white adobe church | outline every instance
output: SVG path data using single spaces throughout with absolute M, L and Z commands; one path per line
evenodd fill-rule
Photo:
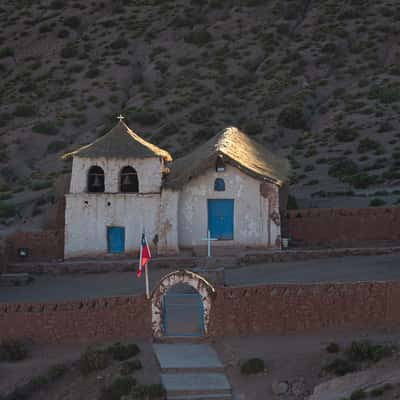
M 70 190 L 66 197 L 65 226 L 65 258 L 121 253 L 136 254 L 139 248 L 142 228 L 146 231 L 146 236 L 153 253 L 160 255 L 178 254 L 181 250 L 203 248 L 206 244 L 204 238 L 209 230 L 212 238 L 218 239 L 211 246 L 225 248 L 229 251 L 240 248 L 279 249 L 281 245 L 280 204 L 286 200 L 285 185 L 289 171 L 289 161 L 274 154 L 236 128 L 228 127 L 190 153 L 174 161 L 168 152 L 148 142 L 136 134 L 121 119 L 112 130 L 92 143 L 64 156 L 73 158 Z

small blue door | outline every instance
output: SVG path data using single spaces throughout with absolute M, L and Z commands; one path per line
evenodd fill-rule
M 212 238 L 216 238 L 222 240 L 233 240 L 234 220 L 234 199 L 208 199 L 208 228 L 210 231 Z
M 125 228 L 123 227 L 107 227 L 109 253 L 123 253 L 125 250 Z

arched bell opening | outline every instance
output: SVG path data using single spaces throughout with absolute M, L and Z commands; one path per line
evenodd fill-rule
M 105 178 L 104 171 L 101 167 L 97 166 L 93 166 L 89 169 L 87 181 L 87 186 L 88 192 L 93 193 L 100 193 L 105 191 Z
M 133 167 L 129 166 L 125 166 L 127 167 L 122 168 L 120 176 L 120 192 L 125 193 L 138 193 L 139 191 L 139 187 L 138 176 L 136 171 Z

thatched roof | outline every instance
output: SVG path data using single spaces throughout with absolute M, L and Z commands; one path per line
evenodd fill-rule
M 123 121 L 119 121 L 109 132 L 92 143 L 84 146 L 70 153 L 64 155 L 63 158 L 66 158 L 77 155 L 83 157 L 96 158 L 101 157 L 136 158 L 147 158 L 156 156 L 161 157 L 167 162 L 173 161 L 171 155 L 166 151 L 146 141 L 130 129 Z
M 179 189 L 185 185 L 191 179 L 201 174 L 210 167 L 215 165 L 217 157 L 221 157 L 225 162 L 233 165 L 247 174 L 252 176 L 258 179 L 270 181 L 280 186 L 284 184 L 288 177 L 290 168 L 288 160 L 273 153 L 238 129 L 234 127 L 228 127 L 187 155 L 174 161 L 170 166 L 170 172 L 166 178 L 165 187 L 173 189 Z

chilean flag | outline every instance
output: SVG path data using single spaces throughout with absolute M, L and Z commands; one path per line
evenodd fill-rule
M 142 274 L 143 267 L 150 261 L 151 257 L 151 255 L 149 247 L 144 233 L 143 232 L 141 241 L 140 254 L 139 265 L 137 273 L 137 277 L 140 278 Z

